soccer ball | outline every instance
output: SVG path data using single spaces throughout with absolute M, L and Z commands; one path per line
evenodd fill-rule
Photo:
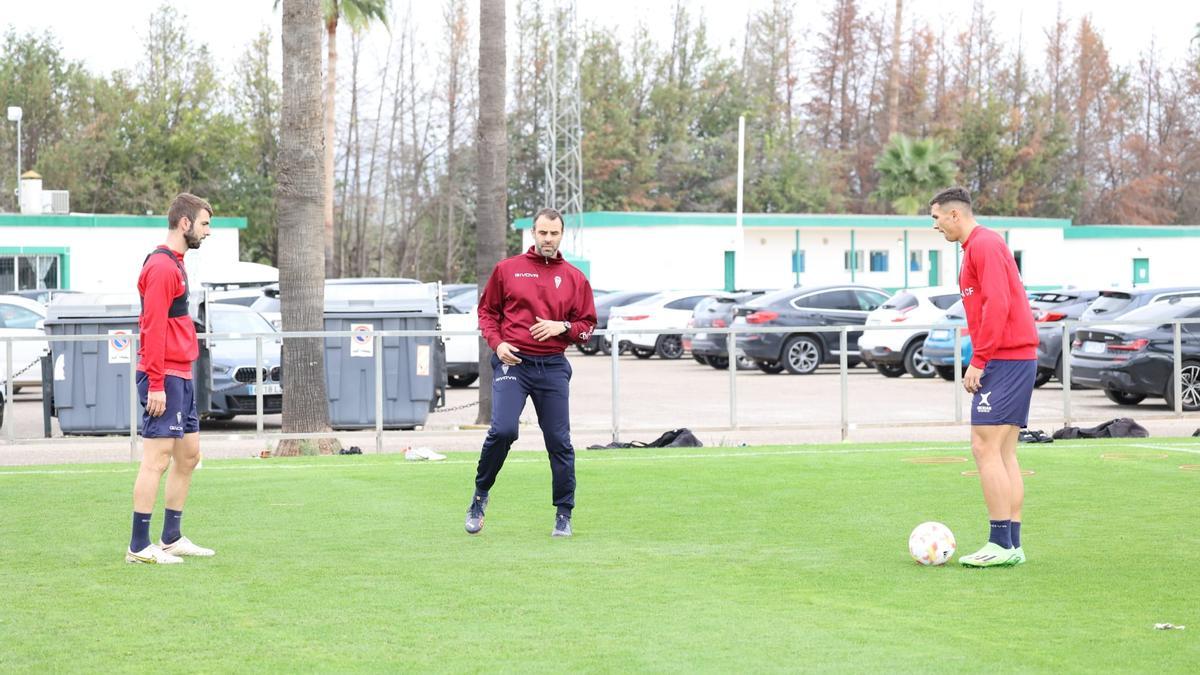
M 931 521 L 920 524 L 912 532 L 909 539 L 909 551 L 913 559 L 923 565 L 942 565 L 951 559 L 956 549 L 956 542 L 953 534 L 948 527 L 941 523 Z

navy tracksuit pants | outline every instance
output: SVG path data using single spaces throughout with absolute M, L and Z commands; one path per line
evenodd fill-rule
M 532 398 L 549 456 L 553 480 L 553 502 L 559 513 L 570 513 L 574 506 L 575 475 L 574 470 L 574 450 L 570 440 L 569 399 L 569 384 L 572 374 L 571 366 L 564 355 L 533 356 L 517 353 L 523 362 L 512 366 L 504 364 L 493 353 L 491 360 L 493 371 L 493 387 L 491 424 L 483 446 L 477 470 L 476 489 L 482 492 L 490 491 L 514 441 L 518 438 L 520 416 L 527 398 Z

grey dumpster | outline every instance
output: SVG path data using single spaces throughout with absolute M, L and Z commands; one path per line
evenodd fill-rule
M 374 284 L 334 285 L 326 286 L 324 326 L 327 331 L 346 331 L 435 330 L 438 322 L 437 288 L 435 284 Z M 383 337 L 383 428 L 412 428 L 424 424 L 436 395 L 436 385 L 444 379 L 439 339 L 428 337 Z M 379 358 L 373 337 L 325 338 L 325 371 L 331 426 L 336 429 L 361 429 L 375 427 L 375 359 Z
M 141 299 L 135 294 L 62 294 L 55 297 L 47 308 L 46 331 L 48 335 L 92 335 L 107 336 L 96 340 L 63 342 L 51 341 L 51 359 L 53 408 L 59 420 L 59 426 L 64 434 L 85 435 L 125 434 L 129 433 L 130 361 L 136 365 L 137 355 L 129 335 L 137 332 Z M 195 378 L 197 390 L 206 378 Z M 138 423 L 140 428 L 141 408 L 139 404 Z

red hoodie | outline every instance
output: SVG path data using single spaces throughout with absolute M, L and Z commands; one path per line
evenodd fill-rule
M 170 249 L 164 245 L 159 248 L 170 252 L 174 259 L 166 255 L 156 253 L 149 255 L 138 278 L 138 290 L 142 298 L 142 312 L 139 319 L 140 338 L 137 370 L 147 373 L 150 392 L 164 391 L 164 376 L 169 375 L 191 380 L 193 361 L 198 357 L 199 349 L 194 323 L 189 315 L 169 317 L 168 313 L 176 299 L 187 293 L 187 283 L 182 268 L 184 255 Z
M 564 260 L 560 251 L 554 258 L 544 258 L 532 245 L 526 253 L 505 259 L 496 265 L 480 297 L 477 309 L 481 333 L 493 352 L 501 342 L 507 342 L 521 352 L 533 355 L 561 354 L 570 344 L 587 342 L 596 323 L 593 293 L 589 282 L 582 272 Z M 540 342 L 531 337 L 530 329 L 537 321 L 536 317 L 557 321 L 570 321 L 571 330 Z
M 960 274 L 960 287 L 973 349 L 971 365 L 983 369 L 991 359 L 1014 360 L 1029 360 L 1037 358 L 1038 336 L 1031 308 L 1013 256 L 1003 238 L 997 232 L 977 225 L 962 247 L 965 255 Z

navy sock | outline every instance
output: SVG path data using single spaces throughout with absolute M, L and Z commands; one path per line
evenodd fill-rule
M 173 510 L 169 508 L 165 510 L 165 516 L 161 540 L 163 544 L 173 544 L 181 538 L 181 527 L 182 511 Z
M 990 520 L 990 531 L 989 542 L 994 543 L 1006 549 L 1013 548 L 1011 538 L 1011 520 Z
M 1013 548 L 1017 548 L 1021 546 L 1020 538 L 1021 528 L 1021 521 L 1013 520 L 1012 519 L 1010 528 L 1011 538 L 1011 543 Z
M 132 529 L 132 533 L 130 545 L 130 550 L 136 553 L 146 548 L 151 543 L 149 535 L 149 531 L 152 514 L 148 513 L 140 513 L 135 511 L 133 514 Z

